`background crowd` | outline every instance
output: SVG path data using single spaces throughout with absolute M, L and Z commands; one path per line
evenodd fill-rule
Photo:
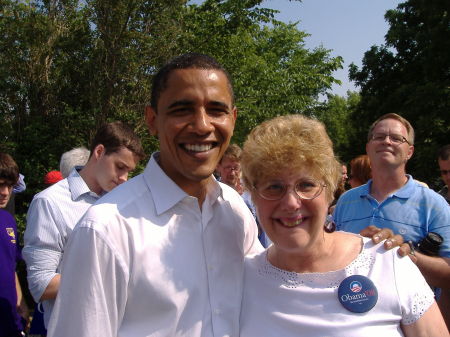
M 162 67 L 153 79 L 150 104 L 145 108 L 145 119 L 149 132 L 159 140 L 159 151 L 153 153 L 143 172 L 127 182 L 129 174 L 145 156 L 141 141 L 132 128 L 121 122 L 106 123 L 97 130 L 88 150 L 77 148 L 63 154 L 59 170 L 43 174 L 43 181 L 48 187 L 34 196 L 28 211 L 23 250 L 19 243 L 15 219 L 5 210 L 15 187 L 26 188 L 18 166 L 8 154 L 1 153 L 0 172 L 2 229 L 2 307 L 1 336 L 19 336 L 29 328 L 29 312 L 23 293 L 29 290 L 38 306 L 33 311 L 36 318 L 43 311 L 43 323 L 50 336 L 167 336 L 172 335 L 249 336 L 269 334 L 296 335 L 300 331 L 309 336 L 350 331 L 356 336 L 375 329 L 411 336 L 419 334 L 442 336 L 449 334 L 444 321 L 449 319 L 450 249 L 450 214 L 448 188 L 450 169 L 450 145 L 443 146 L 436 157 L 446 187 L 438 194 L 406 173 L 406 165 L 415 152 L 415 133 L 411 123 L 398 114 L 388 113 L 373 122 L 368 131 L 365 155 L 351 160 L 350 171 L 337 159 L 324 125 L 317 120 L 297 115 L 280 117 L 263 122 L 250 133 L 242 150 L 235 144 L 230 145 L 238 113 L 229 74 L 214 58 L 201 54 L 192 53 L 179 56 Z M 373 303 L 361 309 L 358 303 L 348 306 L 335 296 L 347 279 L 359 286 L 351 290 L 358 292 L 369 285 L 368 294 L 378 294 Z M 20 284 L 15 268 L 22 255 L 25 261 L 27 282 Z M 42 324 L 34 328 L 37 334 L 46 334 Z M 323 316 L 332 306 L 336 316 Z M 407 242 L 399 250 L 385 251 L 401 244 Z M 344 192 L 347 181 L 355 187 Z M 373 240 L 361 238 L 366 231 Z M 391 229 L 382 231 L 369 226 Z

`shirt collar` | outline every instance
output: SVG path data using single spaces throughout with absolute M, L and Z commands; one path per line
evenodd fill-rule
M 170 178 L 166 174 L 161 168 L 158 163 L 159 157 L 159 152 L 152 153 L 152 155 L 143 173 L 145 181 L 153 196 L 153 201 L 158 215 L 168 210 L 185 198 L 190 196 L 185 192 Z M 207 195 L 204 202 L 211 205 L 222 195 L 222 189 L 219 183 L 214 178 L 214 182 L 208 190 Z
M 406 199 L 410 197 L 414 191 L 414 180 L 411 175 L 406 174 L 408 175 L 406 175 L 408 179 L 406 184 L 404 185 L 399 189 L 391 194 L 391 196 L 395 196 L 399 198 L 403 198 Z M 361 186 L 360 191 L 360 196 L 362 197 L 366 197 L 370 195 L 370 191 L 372 183 L 372 179 L 370 179 L 365 185 Z
M 72 200 L 76 200 L 81 196 L 85 194 L 88 194 L 96 198 L 100 198 L 100 196 L 90 190 L 83 178 L 80 175 L 77 168 L 74 168 L 71 172 L 67 178 L 69 187 L 69 189 L 71 193 Z

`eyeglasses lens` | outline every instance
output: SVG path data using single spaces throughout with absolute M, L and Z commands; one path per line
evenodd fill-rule
M 286 193 L 288 189 L 288 186 L 282 183 L 274 182 L 263 184 L 257 188 L 259 195 L 265 199 L 270 200 L 278 200 L 282 198 Z M 308 200 L 313 199 L 319 195 L 323 188 L 323 185 L 313 181 L 300 181 L 296 183 L 294 190 L 299 198 Z
M 377 133 L 373 135 L 372 138 L 374 141 L 378 141 L 380 142 L 385 140 L 387 136 L 388 138 L 389 136 L 390 141 L 395 144 L 403 144 L 401 143 L 407 142 L 406 138 L 400 135 L 396 134 L 389 134 Z

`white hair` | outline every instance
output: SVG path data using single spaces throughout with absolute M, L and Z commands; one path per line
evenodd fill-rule
M 84 166 L 88 160 L 90 155 L 90 151 L 84 147 L 78 147 L 73 149 L 62 154 L 60 161 L 60 171 L 65 179 L 70 173 L 75 166 Z

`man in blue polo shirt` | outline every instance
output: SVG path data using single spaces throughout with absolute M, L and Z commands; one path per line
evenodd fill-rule
M 430 285 L 442 288 L 448 288 L 450 284 L 450 209 L 442 196 L 418 183 L 411 176 L 406 174 L 405 169 L 406 164 L 413 154 L 414 150 L 414 131 L 410 123 L 402 117 L 396 114 L 390 113 L 383 116 L 373 123 L 369 131 L 366 149 L 372 168 L 372 179 L 366 184 L 346 192 L 339 200 L 333 216 L 339 230 L 357 233 L 369 225 L 391 228 L 395 233 L 403 236 L 406 241 L 410 241 L 416 245 L 431 232 L 441 235 L 444 240 L 439 251 L 439 256 L 429 256 L 417 251 L 413 259 Z
M 22 293 L 16 271 L 16 264 L 21 258 L 20 250 L 18 245 L 17 226 L 15 221 L 11 214 L 4 210 L 10 198 L 13 187 L 19 179 L 19 172 L 18 167 L 12 157 L 5 153 L 0 153 L 0 337 L 13 337 L 22 336 L 23 324 L 24 318 L 21 317 L 26 315 L 26 306 L 23 300 Z

